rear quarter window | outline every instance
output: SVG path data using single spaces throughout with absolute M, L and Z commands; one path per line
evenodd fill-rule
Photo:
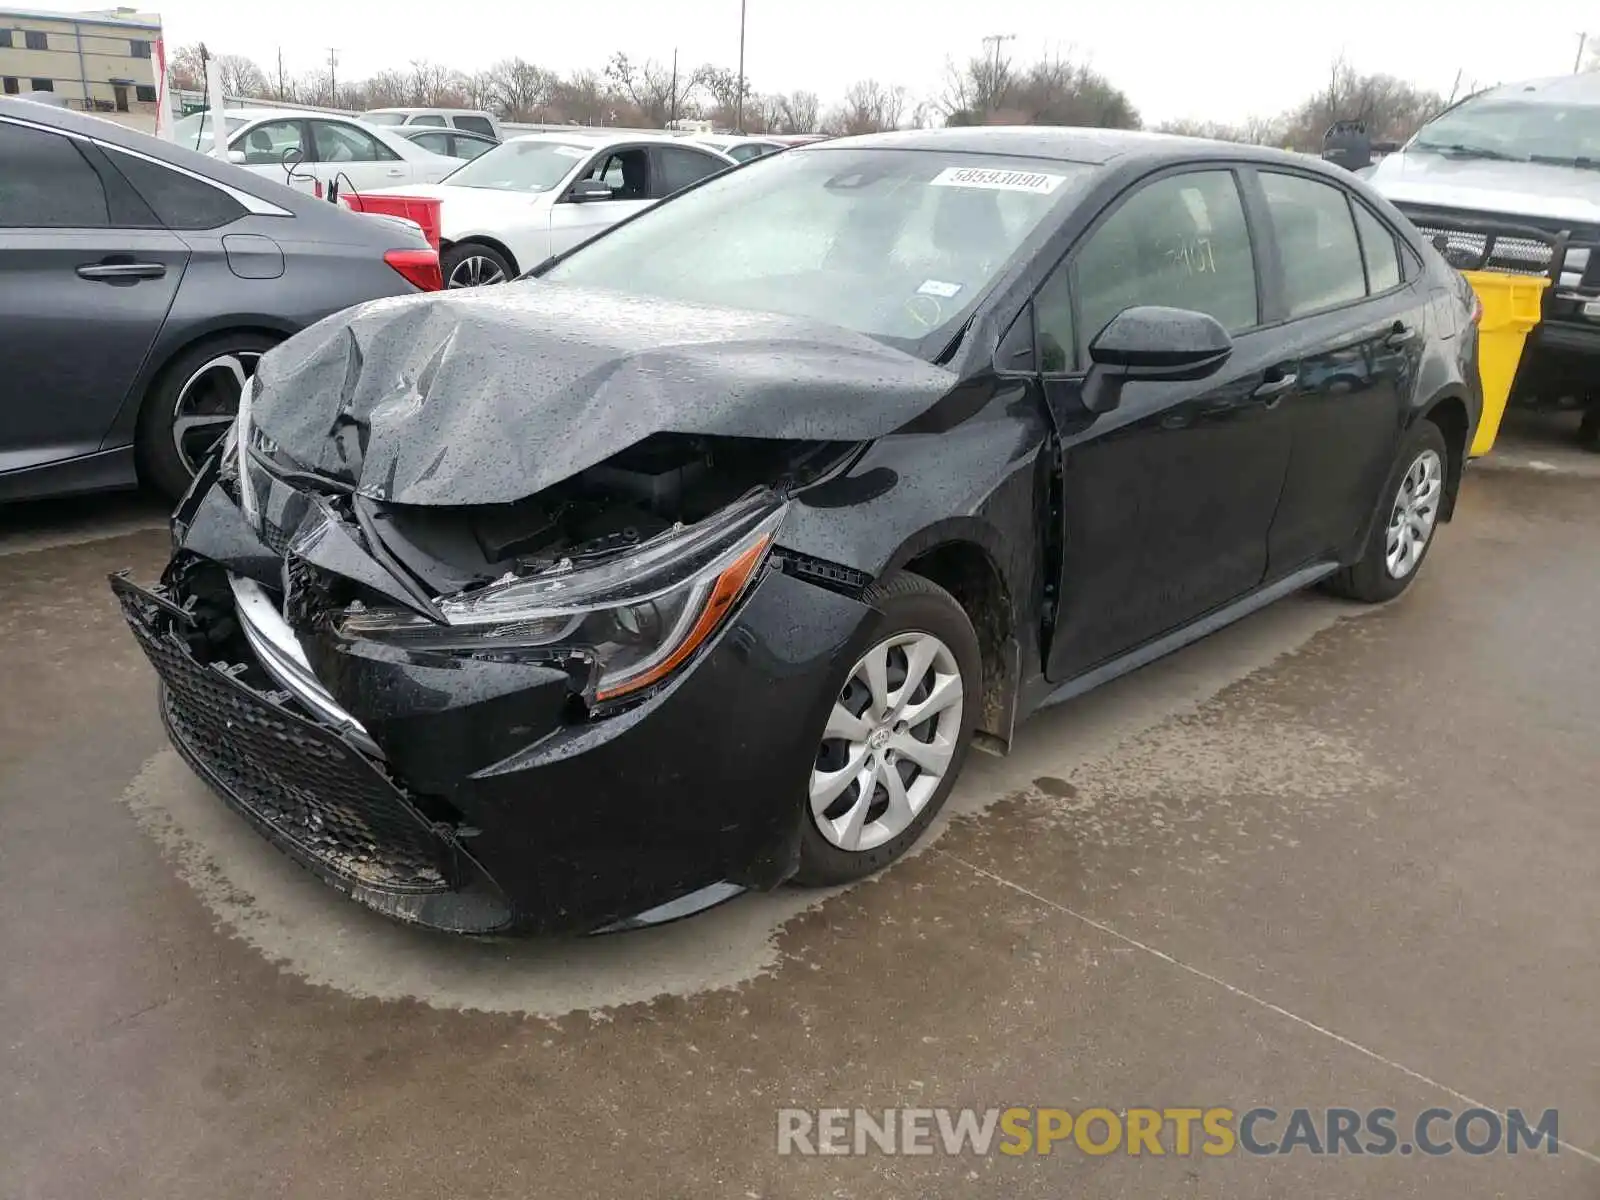
M 222 190 L 168 168 L 107 147 L 105 151 L 118 171 L 140 195 L 161 223 L 168 228 L 183 230 L 207 230 L 229 224 L 247 214 L 244 206 Z

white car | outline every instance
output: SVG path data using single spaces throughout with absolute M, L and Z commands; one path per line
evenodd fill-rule
M 503 140 L 503 134 L 498 118 L 484 110 L 441 108 L 396 107 L 369 110 L 360 114 L 360 119 L 366 124 L 383 127 L 420 127 L 456 129 L 484 135 L 498 141 Z
M 441 199 L 442 266 L 447 288 L 503 283 L 704 177 L 738 164 L 730 156 L 682 138 L 663 134 L 613 134 L 585 131 L 523 135 L 505 142 L 462 166 L 440 186 L 391 190 Z
M 224 113 L 229 160 L 283 184 L 292 174 L 300 180 L 315 178 L 325 189 L 337 180 L 341 190 L 371 191 L 382 188 L 438 182 L 460 165 L 460 161 L 423 148 L 391 132 L 351 119 L 304 110 L 230 109 Z M 178 144 L 210 154 L 215 124 L 208 112 L 183 118 L 174 125 L 174 139 Z
M 785 144 L 767 137 L 738 135 L 696 135 L 692 139 L 695 143 L 708 146 L 741 162 L 781 151 L 788 148 Z

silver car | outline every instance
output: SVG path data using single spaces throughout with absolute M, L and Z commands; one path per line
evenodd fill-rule
M 440 287 L 439 258 L 414 224 L 350 212 L 242 169 L 98 119 L 22 100 L 0 100 L 0 401 L 0 501 L 145 484 L 178 496 L 233 419 L 242 389 L 263 353 L 291 334 L 356 302 Z

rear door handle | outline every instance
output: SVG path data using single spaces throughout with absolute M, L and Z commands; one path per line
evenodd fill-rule
M 1384 339 L 1385 345 L 1391 348 L 1402 348 L 1411 344 L 1416 338 L 1416 332 L 1412 327 L 1397 323 Z
M 1291 372 L 1287 372 L 1275 378 L 1267 380 L 1254 389 L 1251 394 L 1253 398 L 1268 401 L 1268 407 L 1273 407 L 1291 390 L 1295 387 L 1298 381 L 1298 374 Z
M 75 273 L 83 279 L 109 283 L 130 283 L 145 279 L 155 279 L 165 277 L 166 265 L 159 263 L 133 262 L 103 263 L 79 266 Z

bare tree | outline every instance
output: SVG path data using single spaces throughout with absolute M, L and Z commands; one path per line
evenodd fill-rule
M 478 71 L 460 77 L 461 90 L 466 103 L 471 108 L 495 111 L 498 107 L 498 92 L 493 75 L 488 71 Z
M 204 68 L 198 43 L 177 48 L 168 62 L 168 86 L 174 89 L 202 91 L 205 84 Z
M 549 114 L 552 120 L 599 126 L 616 124 L 616 104 L 599 72 L 592 70 L 579 70 L 556 82 L 552 89 Z
M 381 71 L 358 86 L 357 90 L 362 93 L 362 108 L 402 107 L 408 103 L 411 93 L 411 80 L 406 74 L 397 70 L 390 69 Z
M 938 103 L 950 125 L 995 124 L 1028 124 L 1139 128 L 1139 115 L 1125 94 L 1091 66 L 1059 55 L 1045 56 L 1024 70 L 1017 70 L 1007 58 L 998 55 L 991 58 L 975 57 L 961 71 L 950 67 L 946 88 Z
M 904 87 L 881 84 L 878 80 L 869 79 L 856 82 L 847 89 L 842 105 L 831 112 L 823 127 L 830 132 L 841 134 L 858 134 L 898 128 L 904 115 L 907 102 L 907 93 Z
M 464 99 L 460 73 L 451 68 L 425 60 L 413 60 L 410 65 L 410 104 L 418 106 L 460 106 Z
M 663 127 L 683 113 L 693 102 L 700 81 L 691 73 L 681 73 L 673 67 L 650 59 L 636 63 L 624 53 L 618 51 L 606 65 L 603 75 L 620 98 L 637 110 L 641 120 L 650 125 Z
M 708 99 L 704 109 L 705 116 L 721 128 L 735 129 L 742 117 L 747 126 L 759 121 L 753 90 L 748 79 L 741 80 L 737 72 L 729 68 L 706 64 L 698 68 L 694 74 L 695 83 Z
M 1319 150 L 1326 130 L 1337 121 L 1362 121 L 1374 138 L 1404 140 L 1445 107 L 1443 99 L 1438 93 L 1418 88 L 1395 77 L 1382 74 L 1359 75 L 1341 56 L 1331 64 L 1327 84 L 1285 116 L 1283 133 L 1286 143 L 1298 150 Z
M 494 102 L 507 120 L 527 121 L 540 119 L 545 116 L 558 80 L 555 73 L 516 57 L 496 63 L 488 72 L 492 85 Z
M 815 92 L 798 90 L 781 97 L 779 103 L 781 129 L 774 131 L 788 133 L 819 133 L 821 121 L 820 100 Z
M 997 53 L 972 57 L 964 67 L 958 68 L 953 61 L 946 59 L 946 84 L 938 103 L 950 124 L 983 124 L 982 116 L 1001 108 L 1014 83 L 1014 74 L 1009 57 Z
M 224 91 L 231 95 L 246 97 L 268 97 L 273 90 L 264 71 L 254 62 L 245 56 L 230 54 L 217 54 L 212 60 L 219 71 Z

